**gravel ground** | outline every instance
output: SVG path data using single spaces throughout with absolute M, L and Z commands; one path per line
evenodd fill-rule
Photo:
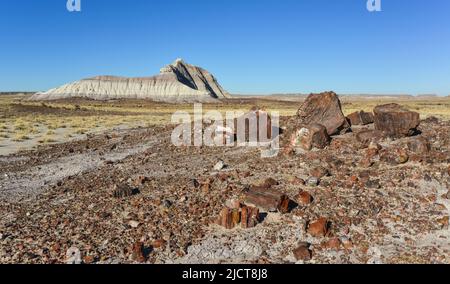
M 431 145 L 430 153 L 418 153 L 408 150 L 407 144 L 412 138 L 381 142 L 382 149 L 372 156 L 369 164 L 363 162 L 368 156 L 368 149 L 356 141 L 354 132 L 334 137 L 330 146 L 324 150 L 262 159 L 258 149 L 229 147 L 219 148 L 173 147 L 170 142 L 171 127 L 157 127 L 111 132 L 68 143 L 42 147 L 35 151 L 24 152 L 0 158 L 0 263 L 137 263 L 450 263 L 449 215 L 450 155 L 450 122 L 430 122 L 421 123 L 420 130 Z M 293 200 L 300 191 L 306 191 L 314 197 L 312 204 L 296 207 L 286 214 L 268 213 L 256 228 L 227 230 L 214 224 L 219 213 L 228 200 L 241 198 L 248 186 L 257 184 L 269 177 L 278 181 L 276 189 L 286 194 Z M 307 225 L 321 217 L 327 218 L 330 226 L 325 237 L 313 237 L 307 231 Z M 322 177 L 318 186 L 306 186 L 300 180 L 308 180 L 311 170 L 319 166 L 326 168 L 330 175 Z M 302 242 L 307 242 L 313 257 L 309 260 L 297 260 L 292 252 Z M 400 163 L 395 159 L 399 149 L 405 149 L 409 159 Z M 119 188 L 133 188 L 133 194 L 126 194 L 119 198 L 113 193 Z M 213 170 L 220 159 L 228 166 L 219 172 Z M 291 124 L 293 118 L 282 118 L 281 127 Z

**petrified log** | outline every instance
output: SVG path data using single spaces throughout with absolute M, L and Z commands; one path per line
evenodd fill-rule
M 322 149 L 329 145 L 330 141 L 330 137 L 328 136 L 326 128 L 320 124 L 313 124 L 308 126 L 295 130 L 291 137 L 289 147 L 294 148 L 300 148 L 304 150 L 308 151 L 315 147 L 315 148 Z
M 259 209 L 254 207 L 249 206 L 245 206 L 242 208 L 241 215 L 241 227 L 244 228 L 252 228 L 256 226 L 260 221 L 259 214 Z
M 350 126 L 346 118 L 342 112 L 340 100 L 334 92 L 327 92 L 319 94 L 311 94 L 306 100 L 300 108 L 297 113 L 300 123 L 304 125 L 308 125 L 317 123 L 323 125 L 327 130 L 328 135 L 332 135 L 344 133 L 350 128 Z
M 232 229 L 236 227 L 240 224 L 242 228 L 251 228 L 256 226 L 260 222 L 259 213 L 259 209 L 254 207 L 246 206 L 241 207 L 243 208 L 237 208 L 231 209 L 227 207 L 222 209 L 217 220 L 217 224 L 227 229 Z
M 371 142 L 376 143 L 380 141 L 384 138 L 384 135 L 382 131 L 374 130 L 367 130 L 359 132 L 356 135 L 356 140 L 366 146 L 369 146 Z
M 112 188 L 112 193 L 113 197 L 118 198 L 122 198 L 129 197 L 131 196 L 139 193 L 139 190 L 131 187 L 126 184 L 118 184 L 120 185 L 115 184 Z
M 393 104 L 389 104 L 377 106 L 374 110 L 375 118 L 375 129 L 382 131 L 388 136 L 395 138 L 399 138 L 413 135 L 417 132 L 417 128 L 420 123 L 420 117 L 419 113 L 410 111 L 404 107 L 394 103 Z
M 425 138 L 421 136 L 419 137 L 415 137 L 413 138 L 407 143 L 408 147 L 409 150 L 417 154 L 426 154 L 431 150 L 431 146 L 428 140 Z
M 361 111 L 357 112 L 355 112 L 347 116 L 347 118 L 352 126 L 355 125 L 365 125 L 369 124 L 374 123 L 374 116 L 372 113 Z
M 282 213 L 286 213 L 289 211 L 290 199 L 286 195 L 282 193 L 277 190 L 269 188 L 263 188 L 260 186 L 252 186 L 249 190 L 245 195 L 245 204 L 251 205 L 270 212 L 274 212 L 278 211 Z

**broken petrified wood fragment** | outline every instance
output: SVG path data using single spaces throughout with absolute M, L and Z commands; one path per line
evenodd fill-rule
M 310 223 L 308 227 L 307 231 L 311 236 L 316 237 L 323 237 L 327 235 L 329 226 L 329 223 L 327 219 L 322 217 L 315 221 Z
M 232 209 L 226 207 L 223 209 L 221 211 L 217 221 L 217 224 L 227 229 L 232 229 L 238 226 L 240 222 L 242 228 L 251 228 L 256 226 L 259 222 L 259 212 L 258 208 L 248 206 L 244 206 L 238 210 L 238 208 Z
M 231 229 L 233 228 L 232 223 L 231 209 L 227 208 L 223 208 L 220 213 L 219 216 L 218 221 L 217 219 L 218 225 L 219 225 L 227 229 Z
M 290 148 L 300 148 L 304 150 L 309 151 L 314 148 L 323 149 L 329 145 L 330 141 L 330 137 L 329 137 L 326 129 L 323 125 L 319 124 L 311 124 L 313 125 L 306 126 L 302 128 L 295 130 L 290 139 Z
M 417 128 L 420 123 L 420 117 L 419 113 L 410 111 L 404 107 L 394 103 L 393 104 L 389 104 L 377 106 L 374 110 L 375 119 L 375 129 L 384 132 L 388 136 L 395 138 L 399 138 L 413 135 L 417 132 Z
M 133 181 L 133 186 L 138 187 L 139 187 L 143 185 L 151 179 L 145 176 L 137 176 Z
M 358 132 L 356 135 L 356 140 L 362 144 L 367 147 L 372 143 L 377 143 L 381 141 L 384 137 L 384 135 L 382 131 L 374 130 L 366 130 L 364 131 Z
M 241 227 L 244 228 L 252 228 L 256 226 L 260 221 L 259 214 L 259 209 L 254 207 L 249 206 L 245 206 L 242 208 L 241 215 Z
M 295 196 L 295 201 L 300 205 L 305 206 L 311 204 L 313 200 L 313 198 L 309 193 L 305 191 L 301 191 L 298 195 Z
M 146 261 L 145 250 L 144 244 L 141 242 L 137 242 L 135 243 L 134 243 L 131 249 L 132 251 L 132 259 L 137 262 L 143 263 Z
M 332 135 L 345 133 L 350 127 L 350 126 L 342 112 L 340 100 L 335 92 L 326 92 L 319 94 L 312 94 L 308 97 L 300 108 L 297 113 L 300 123 L 304 125 L 310 125 L 316 123 L 322 124 L 326 128 L 328 135 Z
M 311 245 L 305 242 L 301 242 L 295 250 L 294 248 L 293 254 L 297 261 L 304 260 L 302 261 L 307 261 L 311 260 L 312 256 L 312 253 L 309 247 Z
M 257 186 L 253 186 L 245 193 L 245 204 L 254 206 L 266 211 L 270 212 L 274 212 L 278 211 L 282 213 L 286 213 L 289 211 L 290 201 L 288 197 L 284 194 L 274 189 L 265 187 Z
M 420 137 L 416 137 L 411 139 L 407 144 L 410 151 L 415 153 L 418 154 L 426 154 L 430 152 L 431 148 L 431 146 L 428 140 L 425 138 L 421 136 Z
M 347 118 L 351 125 L 365 125 L 369 124 L 374 123 L 374 116 L 372 113 L 361 111 L 357 112 L 355 112 L 347 116 Z
M 126 184 L 122 184 L 118 185 L 116 184 L 112 186 L 112 193 L 113 197 L 118 198 L 123 198 L 131 196 L 139 193 L 139 190 L 131 187 Z

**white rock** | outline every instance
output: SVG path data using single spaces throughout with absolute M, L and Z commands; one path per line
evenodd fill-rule
M 128 222 L 128 225 L 133 228 L 136 228 L 141 224 L 137 221 L 132 220 Z
M 214 170 L 216 171 L 220 171 L 225 167 L 225 163 L 221 160 L 220 159 L 218 163 L 216 163 L 215 167 L 214 165 Z
M 173 63 L 161 69 L 161 74 L 151 77 L 132 78 L 111 76 L 99 76 L 78 81 L 61 86 L 44 92 L 38 93 L 32 96 L 31 100 L 54 100 L 75 97 L 79 97 L 100 100 L 106 100 L 126 98 L 131 99 L 151 99 L 159 101 L 204 101 L 213 100 L 219 98 L 228 98 L 230 96 L 219 84 L 214 76 L 204 69 L 185 63 L 180 58 Z

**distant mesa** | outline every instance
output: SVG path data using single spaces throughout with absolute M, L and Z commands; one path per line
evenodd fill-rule
M 85 98 L 97 100 L 126 99 L 149 99 L 159 101 L 177 102 L 190 101 L 210 101 L 232 97 L 220 85 L 215 77 L 205 69 L 185 63 L 182 59 L 177 59 L 175 62 L 162 68 L 159 75 L 148 77 L 132 78 L 112 76 L 99 76 L 78 81 L 61 86 L 47 91 L 34 94 L 30 100 L 53 100 L 73 98 Z

